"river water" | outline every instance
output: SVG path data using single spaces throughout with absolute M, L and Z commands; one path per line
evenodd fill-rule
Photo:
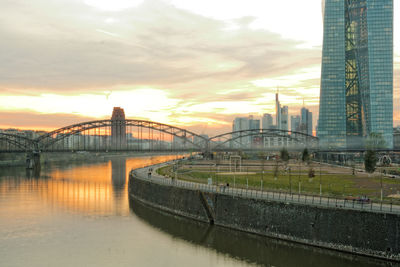
M 278 266 L 381 266 L 386 264 L 371 259 L 275 240 L 200 223 L 160 212 L 128 198 L 128 173 L 130 169 L 175 158 L 175 156 L 147 156 L 143 157 L 100 159 L 96 162 L 51 164 L 42 166 L 40 172 L 27 171 L 21 167 L 0 168 L 0 266 L 97 266 Z

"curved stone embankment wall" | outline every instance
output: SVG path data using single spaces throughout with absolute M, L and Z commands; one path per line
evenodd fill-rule
M 369 212 L 322 207 L 247 198 L 215 193 L 202 193 L 196 190 L 158 184 L 130 176 L 129 185 L 130 196 L 154 207 L 176 214 L 206 222 L 210 222 L 210 208 L 214 224 L 239 230 L 301 243 L 343 251 L 393 260 L 400 261 L 400 215 Z M 203 204 L 201 194 L 206 198 L 208 205 Z
M 133 197 L 144 203 L 168 212 L 208 223 L 209 222 L 207 214 L 203 207 L 199 197 L 199 192 L 195 190 L 189 190 L 172 186 L 166 186 L 139 179 L 135 179 L 130 176 L 129 183 L 129 194 Z

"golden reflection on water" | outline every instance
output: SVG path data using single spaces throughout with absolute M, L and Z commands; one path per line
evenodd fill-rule
M 53 210 L 61 210 L 88 215 L 97 215 L 106 216 L 115 214 L 127 216 L 130 212 L 129 207 L 127 182 L 130 170 L 148 165 L 177 158 L 173 155 L 168 156 L 143 157 L 131 158 L 112 158 L 106 162 L 96 163 L 88 163 L 84 165 L 68 164 L 53 166 L 47 169 L 44 167 L 36 178 L 32 178 L 32 174 L 27 173 L 25 177 L 15 177 L 21 175 L 10 175 L 9 179 L 3 176 L 6 179 L 0 180 L 0 193 L 3 197 L 8 194 L 8 200 L 11 198 L 20 203 L 19 207 L 25 210 L 28 204 L 30 209 L 43 208 L 43 203 L 47 207 Z M 13 208 L 17 207 L 14 202 Z

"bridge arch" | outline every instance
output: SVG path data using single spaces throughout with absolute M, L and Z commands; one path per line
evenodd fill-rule
M 144 150 L 148 149 L 159 150 L 179 149 L 186 150 L 188 149 L 199 150 L 205 149 L 193 139 L 201 140 L 207 143 L 207 139 L 193 132 L 177 127 L 166 124 L 151 121 L 126 119 L 127 120 L 100 120 L 80 123 L 60 128 L 45 134 L 36 139 L 41 150 L 46 151 L 69 150 Z M 178 139 L 171 140 L 171 146 L 166 143 L 168 136 L 162 136 L 165 134 Z M 146 133 L 142 129 L 147 129 Z
M 285 138 L 290 141 L 291 144 L 300 147 L 308 146 L 313 148 L 318 146 L 318 138 L 301 132 L 290 131 L 274 129 L 253 129 L 247 130 L 234 131 L 227 133 L 221 134 L 210 138 L 210 150 L 229 149 L 244 149 L 267 148 L 264 143 L 264 137 L 272 137 Z M 262 139 L 257 141 L 260 142 L 257 144 L 252 137 L 257 137 Z M 273 147 L 276 148 L 280 148 L 286 145 L 282 145 Z M 216 141 L 219 139 L 223 139 L 223 141 Z M 228 143 L 230 145 L 227 147 Z
M 31 151 L 35 149 L 35 143 L 32 139 L 19 135 L 4 133 L 0 133 L 0 149 L 1 151 L 16 152 L 27 151 Z

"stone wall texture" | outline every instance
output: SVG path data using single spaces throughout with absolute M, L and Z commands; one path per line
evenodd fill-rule
M 341 209 L 329 207 L 322 207 L 240 197 L 217 193 L 207 193 L 196 190 L 158 184 L 135 177 L 131 175 L 129 181 L 129 192 L 130 196 L 144 203 L 171 213 L 209 223 L 261 235 L 332 249 L 393 260 L 400 261 L 400 215 Z

